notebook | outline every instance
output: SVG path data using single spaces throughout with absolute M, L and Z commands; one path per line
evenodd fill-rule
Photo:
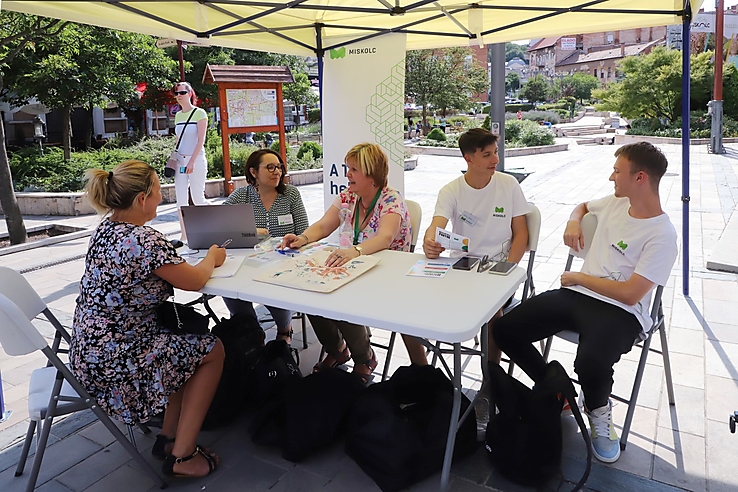
M 206 249 L 215 244 L 220 245 L 229 239 L 232 241 L 227 248 L 252 248 L 268 236 L 257 235 L 253 206 L 252 204 L 235 204 L 228 205 L 182 206 L 181 211 L 189 249 Z

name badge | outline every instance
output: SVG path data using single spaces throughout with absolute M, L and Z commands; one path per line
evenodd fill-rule
M 472 214 L 466 211 L 464 211 L 459 217 L 460 220 L 464 223 L 470 226 L 474 226 L 478 221 L 478 218 Z
M 282 226 L 283 225 L 292 225 L 294 222 L 292 214 L 287 214 L 279 216 L 278 217 L 278 225 Z

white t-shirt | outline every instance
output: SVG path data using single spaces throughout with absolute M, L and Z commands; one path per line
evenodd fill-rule
M 483 189 L 473 189 L 462 176 L 446 185 L 440 190 L 435 209 L 434 216 L 441 216 L 451 221 L 453 232 L 470 238 L 469 254 L 476 256 L 489 255 L 494 261 L 502 261 L 509 256 L 512 234 L 512 218 L 526 214 L 531 210 L 515 177 L 497 171 Z M 452 250 L 451 257 L 463 256 L 468 253 Z
M 198 139 L 197 122 L 203 119 L 207 119 L 207 114 L 204 109 L 196 107 L 189 112 L 185 112 L 179 111 L 175 116 L 175 132 L 177 139 L 184 132 L 180 144 L 178 148 L 178 152 L 183 155 L 191 156 Z M 191 118 L 188 124 L 188 118 L 190 118 L 191 111 L 195 111 Z M 204 149 L 199 153 L 204 154 Z
M 666 283 L 677 256 L 677 234 L 667 214 L 647 219 L 636 219 L 629 215 L 630 203 L 628 198 L 619 198 L 612 195 L 586 203 L 588 210 L 597 217 L 597 227 L 584 263 L 581 272 L 592 276 L 625 282 L 635 273 L 653 282 L 655 287 Z M 617 306 L 635 315 L 643 327 L 645 333 L 651 328 L 650 307 L 653 289 L 646 294 L 636 305 L 630 306 L 577 285 L 568 288 Z

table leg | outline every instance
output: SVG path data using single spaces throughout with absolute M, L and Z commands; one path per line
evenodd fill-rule
M 444 460 L 441 477 L 441 491 L 445 492 L 450 490 L 450 473 L 456 436 L 459 426 L 459 422 L 461 402 L 461 392 L 462 388 L 461 381 L 461 347 L 460 343 L 454 343 L 454 362 L 453 377 L 454 397 L 450 419 L 449 430 Z
M 489 332 L 489 323 L 483 323 L 481 330 L 481 350 L 482 354 L 481 361 L 481 368 L 483 376 L 483 384 L 489 381 L 488 366 L 488 362 L 489 338 L 491 335 Z
M 3 392 L 2 379 L 0 374 L 0 423 L 6 421 L 11 415 L 13 411 L 7 410 L 6 412 Z

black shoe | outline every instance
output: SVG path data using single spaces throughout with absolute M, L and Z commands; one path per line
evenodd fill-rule
M 185 245 L 184 244 L 181 240 L 177 239 L 175 239 L 170 241 L 173 247 L 176 249 L 181 247 Z

